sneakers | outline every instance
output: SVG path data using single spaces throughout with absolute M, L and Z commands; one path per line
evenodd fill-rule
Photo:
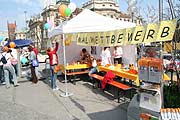
M 2 85 L 6 85 L 6 83 L 4 82 L 1 83 Z
M 55 87 L 57 88 L 53 88 L 53 91 L 55 91 L 59 90 L 59 87 Z
M 16 87 L 20 85 L 18 83 L 13 86 Z
M 10 85 L 6 86 L 7 89 L 11 88 L 10 87 Z

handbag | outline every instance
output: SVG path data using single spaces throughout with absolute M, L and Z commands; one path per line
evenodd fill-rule
M 14 58 L 11 59 L 11 64 L 14 65 L 16 65 L 18 62 L 18 60 Z
M 36 60 L 32 60 L 32 66 L 34 67 L 38 67 L 39 66 L 39 62 L 35 59 Z

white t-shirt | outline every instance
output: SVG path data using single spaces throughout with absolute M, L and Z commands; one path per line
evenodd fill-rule
M 97 67 L 97 63 L 96 60 L 93 60 L 92 63 L 92 67 Z
M 12 52 L 11 53 L 15 59 L 19 59 L 18 58 L 17 50 L 13 48 L 11 48 Z
M 112 64 L 108 62 L 110 61 L 107 59 L 111 58 L 111 54 L 109 50 L 107 48 L 104 52 L 104 49 L 101 54 L 101 60 L 102 58 L 101 65 L 104 66 L 108 64 Z
M 11 65 L 11 59 L 12 57 L 10 53 L 5 52 L 1 54 L 4 56 L 5 56 L 5 57 L 7 61 L 6 65 Z
M 123 51 L 121 47 L 117 47 L 116 51 L 115 49 L 113 53 L 114 58 L 121 58 L 123 54 Z

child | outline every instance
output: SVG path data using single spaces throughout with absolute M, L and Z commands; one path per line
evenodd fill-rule
M 90 70 L 88 74 L 89 75 L 97 72 L 97 62 L 93 56 L 90 57 L 90 62 L 91 66 Z M 90 80 L 93 80 L 92 76 L 91 78 L 90 76 Z

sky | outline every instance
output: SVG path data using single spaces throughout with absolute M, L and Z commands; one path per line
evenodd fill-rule
M 26 17 L 28 20 L 31 16 L 36 15 L 42 12 L 43 6 L 43 4 L 45 0 L 0 0 L 0 31 L 6 31 L 7 29 L 7 20 L 9 23 L 13 23 L 16 21 L 18 31 L 19 30 L 26 27 L 25 26 L 25 10 L 27 13 L 26 12 Z M 153 5 L 156 8 L 158 8 L 158 0 L 137 0 L 138 2 L 138 7 L 141 8 L 141 13 L 145 12 L 144 7 L 145 9 L 147 4 Z M 128 0 L 115 0 L 119 3 L 120 9 L 123 12 L 127 12 L 127 6 L 128 6 L 126 2 Z M 81 7 L 83 3 L 84 3 L 90 0 L 71 0 L 71 2 L 73 2 L 79 7 Z M 143 6 L 143 10 L 142 8 Z

